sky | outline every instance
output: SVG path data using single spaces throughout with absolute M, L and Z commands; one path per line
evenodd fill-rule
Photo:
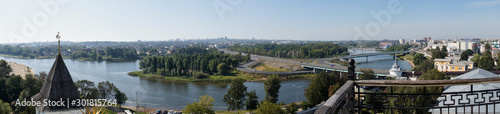
M 7 43 L 56 41 L 55 36 L 59 30 L 62 41 L 157 41 L 173 39 L 199 39 L 223 37 L 242 39 L 306 40 L 334 41 L 339 40 L 372 40 L 395 39 L 420 39 L 424 37 L 431 37 L 435 39 L 472 38 L 500 38 L 500 0 L 450 0 L 446 1 L 424 0 L 316 0 L 312 1 L 300 0 L 32 0 L 28 1 L 20 0 L 0 0 L 0 43 Z

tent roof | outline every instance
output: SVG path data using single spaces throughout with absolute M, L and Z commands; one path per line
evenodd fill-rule
M 34 100 L 43 102 L 44 99 L 48 99 L 52 101 L 54 100 L 59 101 L 61 98 L 67 102 L 77 99 L 80 99 L 80 97 L 76 87 L 66 66 L 63 60 L 61 55 L 59 54 L 56 59 L 47 77 L 46 77 L 42 87 L 39 93 L 34 96 L 33 97 Z M 52 106 L 51 107 L 47 106 L 37 106 L 36 108 L 40 111 L 49 111 L 68 110 L 67 106 L 62 107 Z M 77 108 L 75 107 L 71 107 L 71 106 L 68 108 Z

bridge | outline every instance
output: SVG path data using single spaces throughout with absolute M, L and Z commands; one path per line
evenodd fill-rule
M 327 72 L 331 72 L 336 71 L 341 73 L 345 73 L 349 72 L 347 70 L 348 68 L 344 66 L 340 66 L 334 65 L 326 66 L 308 65 L 300 65 L 305 68 L 313 69 L 312 73 L 313 72 L 317 72 L 319 70 L 325 70 Z M 388 73 L 389 75 L 389 70 L 383 69 L 372 69 L 376 73 L 373 75 L 380 76 L 387 76 Z M 363 69 L 367 69 L 365 68 L 356 68 L 356 71 L 361 71 Z M 364 74 L 361 72 L 356 72 L 356 75 L 360 74 Z
M 354 65 L 351 66 L 347 74 L 348 81 L 341 86 L 331 97 L 322 104 L 313 108 L 297 113 L 300 114 L 331 114 L 335 113 L 344 114 L 384 113 L 429 113 L 440 114 L 444 113 L 463 114 L 470 114 L 474 113 L 483 114 L 487 114 L 500 113 L 500 101 L 499 88 L 481 86 L 500 82 L 500 77 L 495 77 L 468 79 L 440 80 L 420 80 L 416 81 L 402 80 L 362 80 L 356 79 L 354 72 Z M 440 87 L 450 87 L 454 85 L 456 89 L 463 89 L 455 91 L 433 91 Z M 364 87 L 379 88 L 384 91 L 370 91 Z M 413 92 L 405 90 L 401 91 L 402 86 L 405 89 L 419 90 L 419 92 Z
M 371 56 L 382 55 L 387 55 L 391 54 L 391 55 L 403 53 L 410 53 L 410 51 L 397 51 L 393 52 L 385 52 L 369 53 L 360 54 L 345 56 L 340 58 L 348 59 L 350 58 L 365 57 Z
M 255 55 L 255 54 L 251 56 L 252 61 L 241 65 L 239 65 L 238 69 L 247 72 L 251 73 L 264 74 L 276 74 L 281 75 L 296 74 L 313 73 L 317 73 L 316 69 L 317 70 L 335 71 L 337 71 L 343 73 L 347 72 L 347 67 L 334 63 L 330 63 L 329 60 L 337 59 L 341 59 L 361 57 L 365 57 L 379 55 L 395 54 L 404 53 L 408 53 L 411 51 L 398 51 L 394 52 L 389 52 L 369 53 L 352 55 L 340 57 L 323 58 L 309 59 L 307 60 L 312 60 L 316 62 L 314 63 L 307 63 L 297 62 L 296 60 L 292 59 L 288 59 L 272 57 L 265 56 L 259 55 Z M 260 60 L 273 61 L 292 64 L 296 64 L 300 65 L 304 68 L 312 69 L 314 71 L 303 71 L 281 72 L 271 72 L 257 71 L 248 67 L 249 65 L 254 63 L 258 61 L 256 60 Z M 389 70 L 385 69 L 373 69 L 375 73 L 376 76 L 387 76 L 388 73 L 389 75 Z M 227 49 L 219 49 L 219 51 L 222 51 L 226 53 L 233 54 L 238 54 L 238 52 L 226 50 Z M 355 70 L 359 71 L 364 68 L 358 68 Z M 242 53 L 242 55 L 246 55 L 246 53 Z M 357 74 L 361 73 L 362 72 L 357 72 Z

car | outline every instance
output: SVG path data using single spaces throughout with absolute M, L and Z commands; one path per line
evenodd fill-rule
M 163 112 L 160 110 L 158 110 L 154 113 L 157 114 L 161 114 Z

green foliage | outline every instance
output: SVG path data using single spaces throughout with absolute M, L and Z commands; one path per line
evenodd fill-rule
M 306 100 L 307 101 L 303 101 L 300 105 L 300 107 L 304 110 L 311 108 L 315 106 L 315 104 L 313 104 Z
M 21 86 L 22 81 L 25 81 L 19 76 L 13 76 L 9 78 L 8 78 L 6 86 L 5 86 L 7 91 L 8 97 L 9 95 L 8 99 L 4 99 L 5 102 L 10 102 L 14 101 L 19 97 L 22 90 L 24 89 L 22 85 Z
M 437 58 L 445 58 L 448 54 L 446 49 L 442 50 L 438 47 L 435 48 L 437 49 L 431 49 L 431 53 L 432 59 Z M 443 46 L 443 48 L 447 48 L 445 47 Z
M 426 58 L 425 59 L 424 54 L 420 53 L 416 53 L 415 55 L 414 53 L 413 60 L 414 61 L 412 61 L 414 65 L 418 65 L 423 62 Z
M 115 88 L 114 91 L 115 94 L 114 95 L 115 99 L 119 105 L 125 104 L 128 99 L 129 98 L 125 95 L 126 94 L 122 92 L 117 88 Z
M 412 70 L 412 71 L 421 72 L 426 72 L 432 69 L 434 69 L 434 64 L 433 60 L 429 59 L 430 60 L 425 60 L 421 63 L 420 64 L 415 66 Z
M 99 95 L 99 91 L 95 86 L 94 82 L 87 80 L 78 80 L 75 84 L 76 88 L 77 86 L 78 91 L 80 94 L 81 98 L 86 99 L 96 99 Z
M 259 105 L 257 107 L 257 113 L 260 114 L 282 114 L 285 112 L 281 109 L 280 105 L 277 104 L 269 101 L 267 100 L 263 100 L 265 101 L 261 101 Z
M 8 62 L 2 59 L 1 61 L 0 59 L 0 77 L 4 77 L 8 76 L 11 71 L 12 73 L 12 68 L 11 68 L 9 64 L 8 66 Z
M 347 46 L 341 46 L 337 44 L 322 42 L 324 43 L 319 43 L 297 44 L 280 44 L 268 43 L 251 45 L 245 46 L 235 45 L 229 48 L 229 50 L 247 53 L 262 55 L 283 58 L 294 58 L 298 59 L 315 58 L 319 58 L 330 57 L 338 55 L 348 55 Z
M 374 79 L 375 77 L 374 73 L 375 74 L 373 70 L 371 69 L 361 69 L 361 72 L 363 73 L 359 74 L 359 79 L 362 80 L 367 80 Z
M 11 114 L 12 110 L 12 109 L 9 104 L 10 103 L 4 102 L 0 99 L 0 114 Z
M 228 74 L 230 69 L 227 65 L 226 63 L 220 63 L 217 67 L 218 73 L 222 75 L 224 75 Z
M 103 99 L 107 99 L 111 97 L 114 93 L 114 90 L 116 87 L 114 84 L 109 82 L 110 81 L 106 81 L 104 82 L 99 82 L 97 88 L 99 92 L 99 97 L 97 98 Z
M 473 58 L 469 59 L 474 62 L 474 67 L 478 66 L 478 65 L 480 59 L 480 55 L 478 54 L 474 54 Z
M 298 105 L 295 103 L 291 103 L 291 105 L 290 103 L 288 107 L 286 107 L 285 112 L 288 114 L 295 114 L 296 112 L 297 110 L 298 112 Z
M 468 57 L 472 55 L 473 55 L 473 51 L 471 49 L 467 49 L 467 50 L 461 53 L 460 56 L 460 60 L 468 60 Z
M 201 95 L 197 103 L 196 101 L 191 104 L 187 103 L 189 104 L 182 110 L 183 113 L 190 114 L 215 114 L 215 113 L 212 109 L 213 104 L 214 106 L 214 98 L 210 96 L 206 95 L 202 96 Z
M 330 86 L 334 86 L 335 85 L 339 87 L 345 83 L 346 81 L 346 77 L 342 78 L 340 78 L 340 76 L 338 72 L 332 72 L 328 74 L 327 73 L 323 71 L 318 74 L 314 77 L 309 85 L 305 90 L 305 95 L 309 104 L 313 106 L 327 100 L 329 97 L 329 93 L 334 93 L 338 88 L 333 88 L 329 90 Z
M 246 93 L 247 87 L 244 85 L 242 84 L 246 81 L 243 79 L 236 79 L 231 83 L 230 87 L 227 91 L 222 100 L 225 102 L 228 107 L 227 110 L 238 110 L 243 108 L 244 99 L 246 95 Z
M 265 99 L 265 100 L 270 102 L 272 103 L 276 103 L 278 100 L 279 94 L 279 90 L 281 86 L 281 81 L 277 75 L 270 75 L 272 76 L 268 76 L 266 80 L 264 81 Z
M 219 73 L 226 74 L 230 71 L 234 69 L 238 64 L 244 60 L 244 56 L 236 55 L 225 54 L 217 52 L 212 53 L 200 54 L 177 54 L 161 56 L 149 56 L 144 58 L 140 62 L 140 69 L 144 72 L 142 73 L 156 74 L 164 76 L 192 76 L 195 71 L 203 73 L 212 74 Z M 205 78 L 200 76 L 198 72 L 196 78 Z M 218 68 L 220 65 L 220 69 Z
M 489 51 L 485 51 L 485 53 L 483 53 L 478 61 L 478 67 L 488 71 L 493 70 L 495 65 L 494 64 L 495 61 L 493 59 L 491 55 L 491 52 Z
M 259 97 L 257 95 L 255 90 L 254 90 L 250 92 L 248 92 L 246 96 L 247 96 L 245 104 L 246 105 L 246 109 L 248 110 L 252 110 L 256 109 L 259 102 L 258 103 L 258 99 Z

